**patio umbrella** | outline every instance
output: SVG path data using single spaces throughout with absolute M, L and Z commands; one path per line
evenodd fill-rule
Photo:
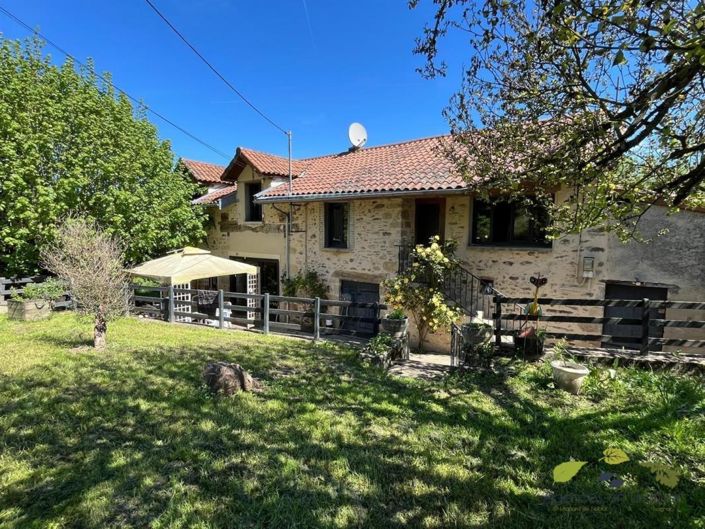
M 185 247 L 166 256 L 146 262 L 128 270 L 129 274 L 155 279 L 164 284 L 184 284 L 198 279 L 239 274 L 248 274 L 255 275 L 259 272 L 257 267 L 240 262 L 215 256 L 208 251 L 193 247 Z

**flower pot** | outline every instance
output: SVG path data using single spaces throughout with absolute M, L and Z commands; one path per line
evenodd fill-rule
M 531 361 L 539 359 L 543 355 L 544 347 L 544 339 L 536 336 L 530 336 L 526 337 L 516 336 L 514 339 L 515 347 L 515 351 L 525 359 Z
M 406 334 L 408 327 L 408 318 L 406 317 L 402 319 L 381 318 L 381 330 L 396 339 L 402 338 Z
M 51 311 L 51 305 L 49 301 L 43 300 L 14 300 L 10 299 L 7 303 L 8 314 L 8 318 L 12 320 L 27 321 L 37 321 L 49 318 Z
M 491 341 L 494 335 L 492 327 L 484 324 L 469 323 L 462 325 L 461 330 L 462 336 L 465 344 L 473 346 Z
M 579 394 L 582 384 L 585 378 L 589 373 L 589 369 L 584 365 L 569 361 L 557 360 L 550 362 L 553 369 L 553 378 L 555 386 L 560 389 L 564 390 L 576 395 Z

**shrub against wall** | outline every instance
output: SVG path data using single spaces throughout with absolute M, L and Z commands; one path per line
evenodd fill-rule
M 135 109 L 128 100 L 97 75 L 92 66 L 78 70 L 70 60 L 57 67 L 42 52 L 42 43 L 34 38 L 23 42 L 0 38 L 0 273 L 7 276 L 33 273 L 39 271 L 38 258 L 40 249 L 56 236 L 56 221 L 70 212 L 98 221 L 108 233 L 119 236 L 126 243 L 125 256 L 129 262 L 136 262 L 197 241 L 206 235 L 204 229 L 205 213 L 189 203 L 196 186 L 174 168 L 174 157 L 169 143 L 158 138 L 156 128 L 146 119 L 144 109 Z
M 386 291 L 385 298 L 386 302 L 396 309 L 401 309 L 410 313 L 417 328 L 419 339 L 419 347 L 423 349 L 427 335 L 447 327 L 460 318 L 460 311 L 448 305 L 443 290 L 444 276 L 455 264 L 453 257 L 455 243 L 451 241 L 440 243 L 439 238 L 434 236 L 427 246 L 417 245 L 411 255 L 412 264 L 404 271 L 396 276 L 387 280 L 383 284 Z

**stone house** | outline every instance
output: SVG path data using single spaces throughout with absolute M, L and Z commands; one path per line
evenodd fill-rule
M 642 220 L 642 230 L 653 242 L 624 244 L 598 228 L 548 241 L 537 211 L 528 212 L 511 202 L 488 204 L 473 195 L 437 147 L 448 137 L 437 137 L 345 151 L 337 154 L 294 161 L 290 185 L 287 158 L 242 148 L 221 175 L 233 198 L 225 205 L 212 192 L 198 200 L 211 206 L 213 224 L 208 237 L 209 249 L 222 256 L 242 259 L 262 267 L 261 291 L 279 292 L 281 275 L 315 269 L 328 285 L 331 297 L 359 301 L 381 301 L 380 282 L 398 271 L 407 249 L 436 235 L 457 241 L 457 256 L 471 276 L 507 295 L 526 297 L 532 294 L 529 277 L 538 273 L 549 277 L 541 295 L 546 297 L 704 300 L 705 292 L 705 213 L 690 211 L 669 215 L 664 208 L 654 207 Z M 687 336 L 689 329 L 667 329 L 674 337 Z M 236 279 L 220 288 L 244 288 Z M 582 313 L 601 316 L 603 309 L 599 307 Z M 567 193 L 558 190 L 555 200 L 564 200 Z

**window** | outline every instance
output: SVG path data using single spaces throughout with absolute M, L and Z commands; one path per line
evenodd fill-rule
M 546 229 L 548 225 L 548 214 L 544 207 L 537 204 L 527 206 L 526 204 L 507 201 L 496 202 L 492 203 L 475 198 L 473 209 L 473 217 L 471 239 L 472 244 L 481 245 L 551 247 L 551 241 L 546 238 Z
M 263 217 L 262 214 L 262 206 L 254 202 L 255 195 L 261 191 L 262 187 L 260 182 L 256 182 L 254 183 L 247 183 L 245 186 L 246 210 L 246 221 L 251 222 L 261 222 Z
M 325 203 L 325 247 L 330 248 L 348 248 L 349 205 L 348 203 Z

